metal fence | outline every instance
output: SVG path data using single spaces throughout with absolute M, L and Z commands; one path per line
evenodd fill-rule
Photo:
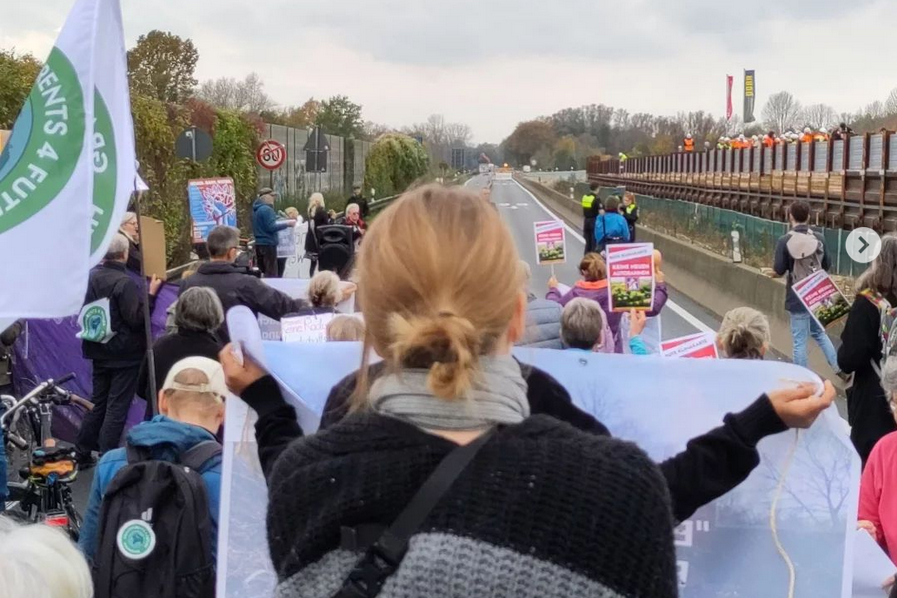
M 359 185 L 363 183 L 366 158 L 373 144 L 367 141 L 347 139 L 333 135 L 326 135 L 330 150 L 325 173 L 307 172 L 304 147 L 309 137 L 309 131 L 280 125 L 268 124 L 262 137 L 280 142 L 286 148 L 287 156 L 285 163 L 279 170 L 271 171 L 259 167 L 259 182 L 272 188 L 282 196 L 295 197 L 305 197 L 314 192 L 350 192 L 353 185 Z

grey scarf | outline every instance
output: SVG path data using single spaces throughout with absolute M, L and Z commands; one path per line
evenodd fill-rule
M 465 400 L 449 401 L 435 397 L 427 387 L 427 369 L 406 369 L 397 374 L 384 375 L 373 383 L 370 393 L 370 402 L 373 409 L 379 413 L 402 420 L 424 429 L 441 430 L 481 430 L 497 424 L 514 424 L 522 422 L 530 413 L 527 395 L 527 386 L 518 363 L 510 356 L 489 356 L 480 358 L 481 372 Z

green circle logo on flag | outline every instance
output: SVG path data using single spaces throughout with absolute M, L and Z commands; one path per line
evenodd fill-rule
M 24 108 L 17 119 L 8 144 L 0 158 L 0 235 L 27 220 L 51 204 L 67 186 L 75 171 L 83 150 L 85 131 L 85 107 L 81 84 L 72 64 L 59 48 L 53 48 L 47 61 L 41 70 Z
M 112 223 L 111 219 L 115 203 L 117 180 L 117 157 L 113 124 L 106 104 L 101 94 L 97 90 L 94 97 L 95 103 L 94 110 L 95 116 L 93 140 L 94 146 L 92 161 L 94 172 L 94 182 L 93 201 L 94 207 L 92 236 L 91 241 L 91 253 L 96 252 L 104 239 Z
M 117 546 L 122 555 L 127 558 L 133 560 L 141 560 L 149 556 L 154 550 L 156 543 L 156 536 L 150 524 L 142 520 L 131 520 L 124 523 L 120 528 L 117 535 Z

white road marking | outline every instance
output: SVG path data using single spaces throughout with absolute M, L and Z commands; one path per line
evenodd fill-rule
M 666 305 L 674 312 L 701 332 L 717 332 L 705 324 L 671 299 L 668 299 Z M 536 198 L 531 192 L 521 185 L 517 180 L 512 181 L 522 190 L 529 195 L 536 204 L 540 207 L 554 220 L 561 222 L 570 235 L 584 244 L 585 240 L 582 235 L 563 220 L 558 217 Z

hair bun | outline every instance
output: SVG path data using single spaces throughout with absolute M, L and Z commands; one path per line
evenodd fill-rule
M 394 362 L 403 367 L 429 370 L 428 386 L 435 395 L 447 399 L 464 397 L 471 387 L 474 370 L 477 366 L 480 344 L 476 328 L 469 320 L 447 311 L 441 311 L 434 317 L 416 317 L 406 318 L 398 314 L 392 314 L 391 321 L 393 341 L 389 348 Z

